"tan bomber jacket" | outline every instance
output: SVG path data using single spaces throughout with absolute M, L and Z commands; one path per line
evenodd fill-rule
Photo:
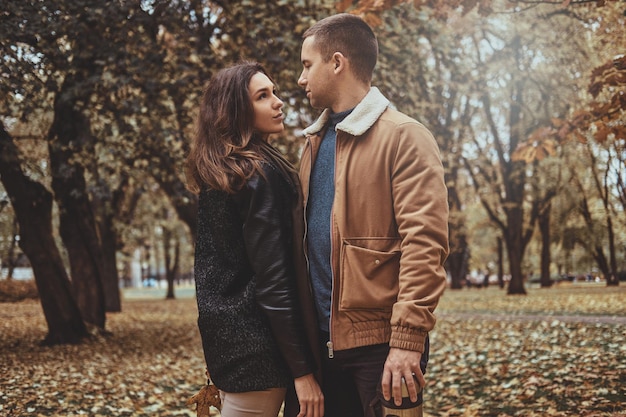
M 333 282 L 329 349 L 340 350 L 388 342 L 393 347 L 423 352 L 425 337 L 435 324 L 434 311 L 446 285 L 446 276 L 443 265 L 448 253 L 448 207 L 444 173 L 438 147 L 431 133 L 420 123 L 389 107 L 389 101 L 374 86 L 367 95 L 337 127 L 335 175 L 335 194 L 332 211 L 331 232 Z M 301 160 L 300 170 L 305 208 L 308 200 L 310 175 L 323 135 L 323 130 L 330 113 L 327 108 L 316 122 L 304 131 L 306 141 Z

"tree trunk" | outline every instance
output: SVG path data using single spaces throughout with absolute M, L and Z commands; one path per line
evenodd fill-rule
M 107 191 L 111 196 L 105 209 L 104 202 L 99 203 L 94 199 L 93 209 L 98 213 L 98 228 L 100 232 L 106 275 L 103 285 L 105 296 L 105 307 L 107 312 L 114 312 L 121 311 L 121 305 L 119 285 L 120 281 L 116 255 L 120 245 L 117 231 L 114 223 L 128 225 L 132 222 L 139 200 L 145 191 L 142 185 L 134 189 L 129 186 L 129 177 L 126 173 L 122 173 L 123 177 L 113 192 Z M 124 286 L 131 286 L 131 268 L 128 262 L 124 263 L 123 279 Z
M 509 259 L 509 263 L 511 271 L 511 279 L 508 286 L 507 294 L 511 295 L 515 295 L 519 294 L 522 295 L 526 294 L 522 271 L 522 252 L 518 246 L 507 242 L 507 252 Z
M 98 229 L 100 233 L 100 237 L 103 260 L 103 288 L 106 312 L 121 312 L 121 301 L 119 285 L 119 275 L 117 269 L 117 261 L 116 257 L 117 249 L 117 235 L 113 225 L 113 217 L 112 213 L 105 213 L 98 223 Z
M 163 246 L 164 250 L 165 266 L 167 285 L 167 290 L 166 299 L 175 299 L 174 288 L 174 282 L 179 272 L 180 250 L 180 240 L 175 236 L 174 255 L 172 260 L 171 247 L 172 233 L 170 229 L 164 227 L 163 236 Z
M 468 274 L 470 254 L 465 231 L 465 218 L 462 212 L 462 203 L 456 187 L 456 181 L 458 174 L 457 166 L 451 167 L 446 163 L 446 184 L 448 184 L 448 200 L 450 208 L 449 228 L 450 238 L 450 253 L 446 262 L 446 270 L 450 273 L 451 281 L 451 289 L 461 289 L 463 281 Z
M 451 252 L 446 262 L 447 262 L 446 270 L 450 273 L 451 281 L 451 289 L 461 289 L 463 280 L 468 272 L 468 263 L 470 256 L 466 240 L 464 235 L 458 235 L 455 241 L 457 243 L 453 248 L 451 244 Z
M 49 132 L 49 149 L 52 178 L 52 185 L 59 208 L 60 216 L 60 233 L 69 255 L 72 281 L 76 299 L 85 321 L 104 331 L 106 319 L 103 288 L 104 264 L 100 242 L 84 176 L 84 170 L 73 150 L 86 150 L 93 149 L 89 122 L 82 113 L 73 107 L 74 103 L 63 94 L 58 94 L 54 106 L 54 120 Z
M 609 253 L 610 271 L 608 275 L 606 275 L 606 280 L 607 286 L 619 286 L 619 281 L 617 277 L 617 262 L 615 242 L 615 237 L 611 215 L 607 211 L 607 224 L 609 243 Z M 608 210 L 608 204 L 607 207 Z
M 607 264 L 603 250 L 600 243 L 596 243 L 594 251 L 602 255 L 603 262 L 607 266 L 599 265 L 605 277 L 608 286 L 618 285 L 617 272 L 617 263 L 616 256 L 615 239 L 612 216 L 613 207 L 610 201 L 613 192 L 609 192 L 610 187 L 607 182 L 608 171 L 602 174 L 597 170 L 597 159 L 591 148 L 591 144 L 587 143 L 588 154 L 590 158 L 592 175 L 597 191 L 601 198 L 605 211 L 608 243 L 609 247 L 609 260 Z M 594 231 L 592 218 L 586 197 L 584 197 L 584 212 L 585 220 L 590 231 Z M 611 160 L 611 155 L 609 158 L 608 165 L 612 165 Z M 579 181 L 579 187 L 582 191 L 582 186 Z M 601 181 L 600 177 L 604 178 Z
M 526 181 L 526 165 L 523 161 L 515 160 L 506 161 L 501 157 L 503 164 L 503 175 L 504 187 L 506 191 L 503 206 L 507 219 L 506 230 L 503 231 L 508 251 L 511 279 L 508 288 L 508 294 L 526 294 L 523 281 L 522 264 L 526 246 L 531 236 L 530 228 L 525 231 L 524 224 L 524 201 Z M 524 92 L 524 81 L 520 79 L 514 82 L 511 96 L 516 98 L 511 102 L 509 117 L 510 141 L 511 150 L 515 150 L 522 140 L 522 112 Z M 511 46 L 515 50 L 516 62 L 520 62 L 521 48 L 520 36 L 515 36 Z M 534 221 L 532 218 L 527 224 L 534 225 Z
M 525 173 L 522 165 L 518 163 L 512 162 L 508 168 L 505 184 L 507 191 L 506 195 L 507 199 L 504 209 L 507 217 L 507 227 L 503 232 L 507 249 L 511 279 L 508 286 L 507 294 L 511 295 L 518 294 L 526 294 L 524 283 L 524 276 L 522 270 L 522 261 L 524 256 L 526 241 L 524 234 L 524 217 L 523 202 L 525 179 Z
M 175 170 L 176 164 L 168 159 L 169 165 L 162 163 L 163 175 L 155 178 L 164 192 L 169 198 L 180 219 L 188 226 L 193 242 L 195 241 L 197 230 L 197 196 L 186 189 L 185 185 L 178 177 Z
M 611 273 L 609 263 L 604 252 L 604 248 L 599 244 L 592 245 L 591 252 L 592 256 L 596 262 L 600 270 L 607 280 L 607 286 L 608 284 L 608 280 Z
M 98 181 L 98 191 L 92 200 L 92 208 L 96 216 L 97 225 L 99 233 L 102 251 L 103 261 L 103 287 L 105 302 L 105 308 L 106 312 L 121 312 L 120 281 L 117 264 L 118 237 L 114 222 L 115 218 L 121 221 L 130 221 L 122 211 L 123 202 L 125 197 L 129 178 L 125 173 L 122 178 L 113 191 L 108 183 L 99 179 Z M 94 167 L 92 171 L 96 171 L 97 176 L 97 167 Z
M 498 266 L 497 264 L 498 272 L 498 280 L 499 286 L 502 290 L 505 286 L 504 277 L 504 259 L 503 242 L 501 237 L 498 237 L 497 240 Z
M 42 343 L 49 345 L 71 343 L 77 343 L 90 335 L 82 319 L 80 311 L 72 295 L 70 283 L 59 251 L 54 240 L 52 225 L 52 196 L 44 186 L 28 178 L 21 170 L 21 163 L 18 151 L 0 121 L 0 178 L 11 200 L 20 228 L 20 246 L 28 258 L 32 266 L 44 314 L 48 327 L 48 333 Z
M 593 241 L 592 243 L 589 243 L 584 240 L 579 240 L 579 243 L 589 251 L 596 262 L 600 270 L 607 280 L 607 285 L 610 285 L 608 280 L 611 280 L 611 268 L 604 252 L 604 248 L 600 242 Z M 584 220 L 590 236 L 593 236 L 594 225 L 594 221 L 587 197 L 584 192 L 581 183 L 577 183 L 581 196 L 582 195 L 578 209 Z
M 526 243 L 523 233 L 523 203 L 524 187 L 525 181 L 523 168 L 514 163 L 511 163 L 510 172 L 506 177 L 507 199 L 504 209 L 507 217 L 507 228 L 503 231 L 508 254 L 511 279 L 508 286 L 507 294 L 511 295 L 516 294 L 526 294 L 524 283 L 524 277 L 522 271 L 522 262 L 525 250 Z
M 484 93 L 481 99 L 488 126 L 493 138 L 493 144 L 498 160 L 499 175 L 492 175 L 481 171 L 479 176 L 474 174 L 473 167 L 464 159 L 468 171 L 472 177 L 475 189 L 479 193 L 480 199 L 490 218 L 500 229 L 507 248 L 511 278 L 508 287 L 507 294 L 526 294 L 524 286 L 522 270 L 522 262 L 526 246 L 532 235 L 533 218 L 534 210 L 532 210 L 525 227 L 524 217 L 526 176 L 527 166 L 523 160 L 508 157 L 507 152 L 514 152 L 523 139 L 522 124 L 522 109 L 524 105 L 524 78 L 520 77 L 518 81 L 513 82 L 510 93 L 510 97 L 514 98 L 510 104 L 508 119 L 509 132 L 508 145 L 503 139 L 494 115 L 501 112 L 492 110 L 490 94 Z M 499 200 L 497 205 L 481 195 L 481 183 L 489 184 Z M 512 41 L 510 47 L 514 51 L 518 64 L 521 56 L 521 39 L 517 35 Z M 537 206 L 534 200 L 531 204 L 533 209 Z M 500 215 L 503 211 L 505 219 Z
M 550 246 L 551 242 L 550 235 L 550 221 L 551 203 L 548 203 L 540 213 L 538 219 L 538 223 L 541 236 L 541 241 L 542 245 L 541 250 L 541 259 L 540 264 L 541 271 L 540 284 L 542 288 L 549 287 L 553 284 L 553 282 L 550 277 L 550 267 L 551 257 Z
M 6 279 L 9 281 L 13 279 L 13 276 L 16 265 L 17 260 L 15 254 L 15 249 L 18 244 L 18 233 L 19 235 L 18 225 L 17 214 L 13 221 L 12 238 L 7 257 L 8 257 L 8 263 L 9 261 L 7 275 Z
M 180 241 L 177 236 L 174 235 L 171 230 L 166 227 L 163 230 L 163 252 L 165 259 L 165 277 L 167 281 L 167 292 L 166 299 L 172 299 L 176 298 L 174 294 L 174 282 L 180 271 Z M 172 239 L 174 239 L 174 255 L 172 258 Z

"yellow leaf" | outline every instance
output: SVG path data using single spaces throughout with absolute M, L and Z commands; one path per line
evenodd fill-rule
M 221 409 L 221 401 L 217 387 L 212 384 L 208 384 L 203 386 L 201 390 L 190 398 L 187 402 L 188 407 L 196 403 L 196 412 L 198 417 L 210 417 L 210 407 L 212 406 Z
M 535 158 L 536 154 L 536 148 L 526 143 L 519 146 L 513 153 L 511 157 L 512 161 L 524 161 L 528 163 L 532 162 Z

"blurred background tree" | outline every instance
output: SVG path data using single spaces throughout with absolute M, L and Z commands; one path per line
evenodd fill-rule
M 120 282 L 141 286 L 131 278 L 132 262 L 140 262 L 143 276 L 167 279 L 169 297 L 174 297 L 175 280 L 191 275 L 197 199 L 185 189 L 183 162 L 194 128 L 194 119 L 204 83 L 220 68 L 244 59 L 261 61 L 276 80 L 286 108 L 288 131 L 273 141 L 296 164 L 300 148 L 299 132 L 317 116 L 296 82 L 301 70 L 299 55 L 302 32 L 316 20 L 341 10 L 361 15 L 372 25 L 380 41 L 380 59 L 374 81 L 398 108 L 431 128 L 441 147 L 449 192 L 451 254 L 447 263 L 452 288 L 461 288 L 471 271 L 497 275 L 509 294 L 523 294 L 529 276 L 539 271 L 541 286 L 551 286 L 554 276 L 598 270 L 609 284 L 618 284 L 618 272 L 626 270 L 626 218 L 625 155 L 626 63 L 617 46 L 624 39 L 626 2 L 489 0 L 353 1 L 298 0 L 269 2 L 192 0 L 180 2 L 153 0 L 100 2 L 93 0 L 9 2 L 0 13 L 1 58 L 0 63 L 0 174 L 3 187 L 0 191 L 0 258 L 5 266 L 15 264 L 17 242 L 33 268 L 53 344 L 85 336 L 85 329 L 66 325 L 77 317 L 97 331 L 105 330 L 106 311 L 120 311 Z

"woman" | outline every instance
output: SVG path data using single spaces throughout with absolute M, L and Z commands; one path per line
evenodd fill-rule
M 268 135 L 284 131 L 281 99 L 276 96 L 274 84 L 260 64 L 244 63 L 220 71 L 210 82 L 204 92 L 198 118 L 197 133 L 188 159 L 187 172 L 190 189 L 199 194 L 198 232 L 194 268 L 199 316 L 198 320 L 208 371 L 222 398 L 221 417 L 259 416 L 276 417 L 285 396 L 286 388 L 294 384 L 299 404 L 299 417 L 321 417 L 323 413 L 323 395 L 313 375 L 314 359 L 302 323 L 297 294 L 295 274 L 304 252 L 294 250 L 302 239 L 301 191 L 297 175 L 292 166 L 268 142 Z

